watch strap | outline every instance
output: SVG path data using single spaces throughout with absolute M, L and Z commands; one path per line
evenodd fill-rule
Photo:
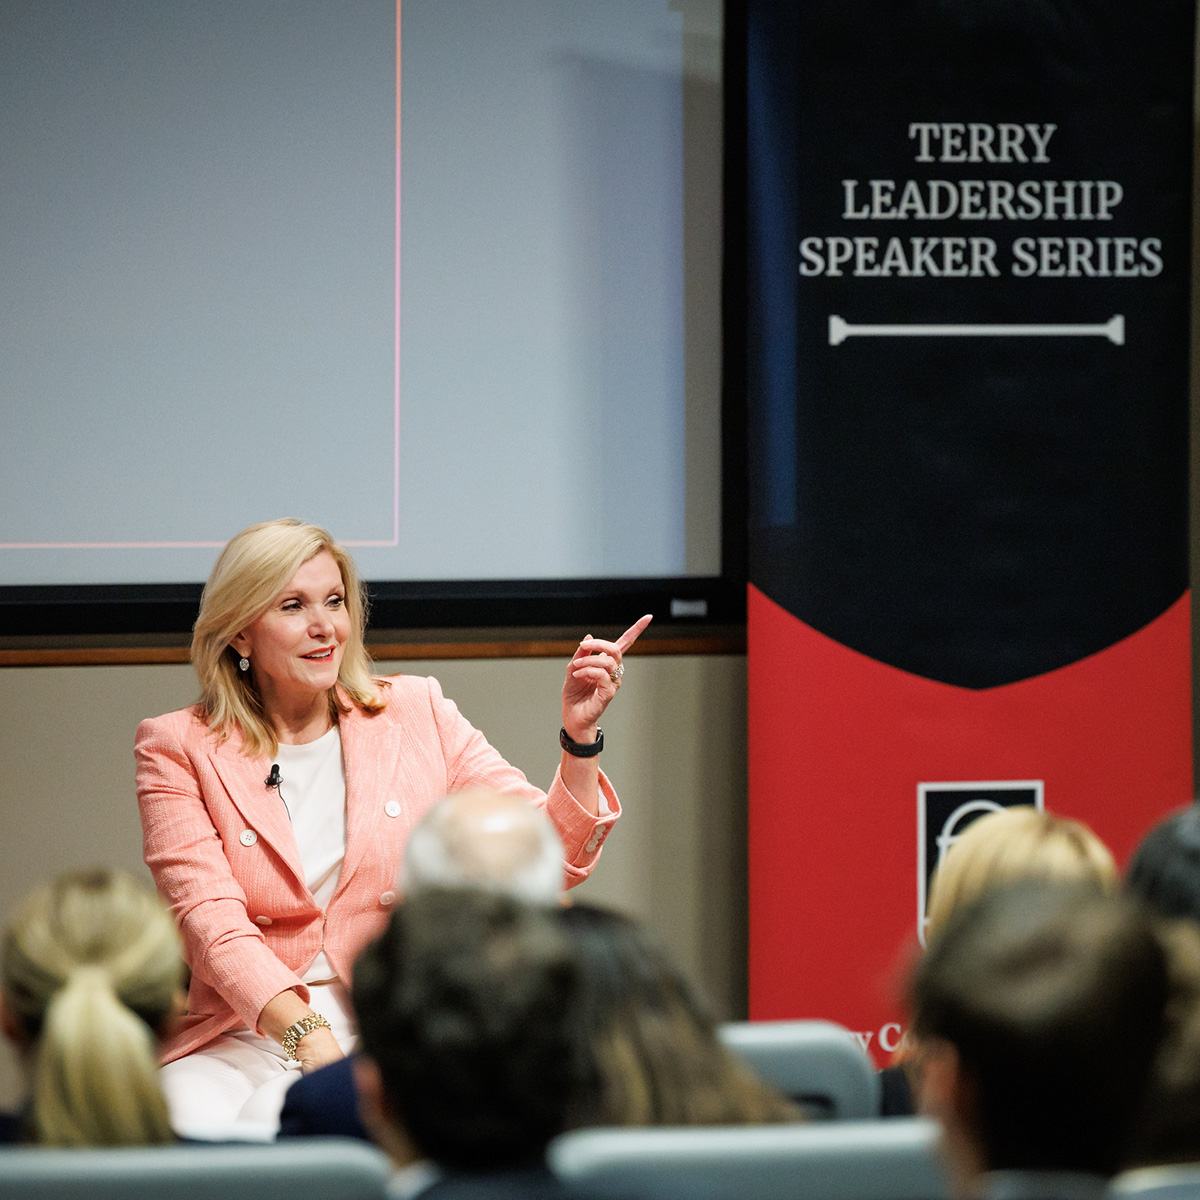
M 572 740 L 563 726 L 560 730 L 559 741 L 563 750 L 574 757 L 583 758 L 588 758 L 596 756 L 603 750 L 604 744 L 603 730 L 597 726 L 597 736 L 594 743 L 580 743 Z

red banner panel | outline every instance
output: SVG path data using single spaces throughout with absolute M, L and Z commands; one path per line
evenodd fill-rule
M 886 1057 L 899 1038 L 898 984 L 906 958 L 917 949 L 922 847 L 943 830 L 922 828 L 919 788 L 934 784 L 1039 785 L 1049 810 L 1084 820 L 1122 860 L 1154 820 L 1192 797 L 1190 645 L 1190 601 L 1187 595 L 1138 632 L 1074 664 L 1004 686 L 979 691 L 935 682 L 871 659 L 815 631 L 751 586 L 749 592 L 750 854 L 751 1018 L 822 1017 L 849 1025 Z

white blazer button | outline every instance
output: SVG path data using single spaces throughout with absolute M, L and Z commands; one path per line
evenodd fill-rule
M 401 806 L 399 802 L 393 799 L 387 802 L 385 806 L 385 811 L 386 815 L 393 818 L 399 816 L 401 811 Z
M 239 839 L 242 845 L 248 847 L 254 846 L 257 841 L 257 834 L 252 830 L 245 830 L 240 834 Z
M 273 924 L 272 918 L 265 915 L 260 915 L 255 917 L 255 922 L 262 926 L 269 926 Z
M 383 906 L 390 906 L 394 904 L 396 900 L 396 892 L 388 890 L 381 894 L 380 899 L 380 904 Z

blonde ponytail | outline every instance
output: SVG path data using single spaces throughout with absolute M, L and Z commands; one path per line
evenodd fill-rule
M 31 1045 L 33 1077 L 31 1115 L 35 1137 L 40 1144 L 59 1146 L 141 1145 L 173 1142 L 166 1104 L 159 1086 L 154 1033 L 170 1015 L 183 978 L 178 938 L 172 919 L 155 897 L 124 873 L 95 871 L 64 876 L 30 894 L 5 936 L 0 964 L 6 1004 L 19 1019 Z

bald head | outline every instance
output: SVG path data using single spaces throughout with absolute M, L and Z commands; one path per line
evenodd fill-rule
M 475 787 L 445 798 L 429 811 L 414 831 L 405 850 L 401 884 L 407 895 L 432 887 L 470 887 L 505 894 L 531 903 L 557 904 L 563 886 L 563 848 L 551 820 L 523 798 Z

